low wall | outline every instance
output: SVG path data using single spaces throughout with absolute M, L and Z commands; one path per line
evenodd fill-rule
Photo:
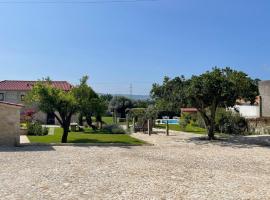
M 256 105 L 237 105 L 233 108 L 236 108 L 239 112 L 240 115 L 246 118 L 259 118 L 260 116 L 260 107 Z
M 9 105 L 5 105 L 7 104 L 0 103 L 0 145 L 10 146 L 19 145 L 20 141 L 20 107 Z

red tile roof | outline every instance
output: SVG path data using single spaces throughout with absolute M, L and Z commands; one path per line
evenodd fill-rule
M 199 111 L 195 108 L 181 108 L 181 112 L 197 112 Z
M 0 81 L 0 92 L 1 90 L 8 91 L 28 91 L 32 89 L 33 85 L 37 83 L 37 81 L 16 81 L 6 80 L 4 81 Z M 72 85 L 66 81 L 52 81 L 52 85 L 57 88 L 65 91 L 69 91 L 72 87 Z

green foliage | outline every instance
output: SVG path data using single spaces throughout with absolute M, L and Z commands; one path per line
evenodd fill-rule
M 50 81 L 40 81 L 36 84 L 35 84 L 31 92 L 29 94 L 28 92 L 27 101 L 30 103 L 36 103 L 41 111 L 45 112 L 46 113 L 53 113 L 61 125 L 62 125 L 70 119 L 72 115 L 78 111 L 79 107 L 78 103 L 74 95 L 74 93 L 73 89 L 69 91 L 64 91 L 57 88 L 53 87 Z M 57 111 L 59 113 L 60 117 L 56 115 Z
M 143 124 L 146 120 L 151 119 L 149 120 L 153 120 L 157 118 L 157 109 L 152 105 L 151 105 L 147 108 L 136 108 L 130 109 L 128 113 L 130 118 L 135 118 L 136 120 L 139 124 Z
M 27 125 L 28 133 L 27 133 L 28 135 L 41 136 L 48 135 L 48 128 L 42 128 L 42 126 L 39 122 L 36 122 L 32 123 L 28 123 Z
M 178 131 L 189 132 L 197 134 L 205 134 L 206 132 L 206 130 L 205 129 L 200 127 L 194 126 L 191 124 L 189 124 L 184 128 L 179 125 L 178 125 L 172 124 L 174 125 L 169 125 L 169 129 L 171 130 Z M 156 125 L 157 128 L 160 128 L 165 129 L 166 125 Z
M 187 128 L 185 127 L 190 124 L 190 125 L 195 126 L 200 126 L 197 124 L 198 118 L 197 113 L 182 113 L 180 120 L 180 125 L 183 129 Z
M 194 76 L 188 81 L 189 83 L 186 89 L 187 98 L 190 104 L 198 109 L 208 129 L 208 137 L 213 140 L 214 136 L 215 120 L 216 110 L 218 106 L 223 107 L 227 107 L 234 106 L 237 99 L 242 99 L 249 100 L 253 102 L 258 94 L 258 88 L 256 82 L 246 75 L 245 73 L 227 68 L 223 69 L 215 68 L 211 71 L 209 71 L 199 76 Z
M 151 97 L 155 100 L 157 109 L 161 111 L 165 111 L 176 112 L 176 114 L 180 114 L 180 110 L 181 106 L 186 105 L 186 100 L 184 94 L 184 89 L 186 82 L 184 76 L 180 76 L 182 77 L 177 77 L 173 79 L 167 78 L 169 77 L 165 77 L 162 85 L 157 84 L 153 84 L 153 86 L 151 92 Z
M 53 86 L 51 81 L 48 79 L 41 81 L 34 85 L 32 91 L 28 94 L 27 99 L 28 103 L 33 104 L 37 104 L 40 110 L 46 113 L 52 113 L 61 125 L 63 127 L 64 131 L 62 138 L 62 142 L 65 143 L 67 142 L 68 132 L 72 116 L 76 113 L 81 112 L 89 114 L 95 114 L 98 118 L 105 110 L 103 102 L 100 101 L 98 96 L 87 84 L 88 77 L 84 76 L 81 80 L 80 85 L 72 88 L 68 91 L 64 91 L 57 88 Z
M 170 79 L 166 76 L 162 85 L 154 84 L 151 93 L 152 97 L 156 102 L 156 106 L 161 110 L 174 111 L 186 106 L 196 107 L 199 111 L 206 127 L 207 127 L 209 139 L 214 139 L 215 119 L 216 111 L 217 107 L 230 107 L 235 105 L 237 99 L 242 99 L 254 103 L 255 98 L 258 94 L 258 80 L 253 80 L 246 74 L 244 72 L 233 70 L 229 68 L 213 68 L 213 71 L 208 71 L 198 76 L 193 76 L 187 80 L 182 76 Z
M 68 142 L 71 143 L 118 143 L 130 145 L 139 145 L 144 144 L 144 142 L 135 138 L 132 137 L 126 134 L 107 134 L 101 131 L 97 133 L 71 132 L 69 133 Z M 61 137 L 63 130 L 64 129 L 58 128 L 55 129 L 55 133 L 54 135 L 40 136 L 28 136 L 29 140 L 33 143 L 61 143 Z
M 110 94 L 102 94 L 101 96 L 100 94 L 100 99 L 103 101 L 107 102 L 109 105 L 109 103 L 113 98 L 114 97 Z
M 144 108 L 133 108 L 129 110 L 128 113 L 130 118 L 144 118 L 146 114 L 146 109 Z
M 110 103 L 109 107 L 112 112 L 117 112 L 115 113 L 120 114 L 120 118 L 125 118 L 126 116 L 126 110 L 132 108 L 133 106 L 133 104 L 131 100 L 125 97 L 121 96 L 115 96 L 110 102 Z
M 87 83 L 88 79 L 88 76 L 84 76 L 80 81 L 80 85 L 79 85 L 73 89 L 73 92 L 75 97 L 78 102 L 79 108 L 79 112 L 80 112 L 82 116 L 90 117 L 95 116 L 100 116 L 104 114 L 107 108 L 106 106 L 106 102 L 105 102 L 102 97 L 101 99 L 98 95 Z
M 216 120 L 215 118 L 216 124 L 216 131 L 228 134 L 244 134 L 248 129 L 247 125 L 247 121 L 237 113 L 230 111 L 225 111 L 227 110 L 223 108 L 219 108 L 217 111 Z

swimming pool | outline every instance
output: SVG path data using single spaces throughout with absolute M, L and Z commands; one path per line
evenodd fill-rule
M 156 121 L 158 122 L 156 123 L 161 124 L 166 124 L 168 121 L 168 124 L 175 124 L 173 125 L 178 124 L 179 124 L 180 120 L 178 119 L 160 119 Z

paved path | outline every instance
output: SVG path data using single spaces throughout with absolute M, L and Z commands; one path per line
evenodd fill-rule
M 20 143 L 22 144 L 26 144 L 30 143 L 30 142 L 27 136 L 25 135 L 21 135 L 20 138 Z
M 153 146 L 131 147 L 85 147 L 67 146 L 63 147 L 39 146 L 31 146 L 15 148 L 0 148 L 0 199 L 73 199 L 148 199 L 203 199 L 221 200 L 226 199 L 270 199 L 270 147 L 260 147 L 232 141 L 221 141 L 211 142 L 201 139 L 196 135 L 182 133 L 174 136 L 156 135 L 151 136 L 139 134 L 134 136 L 157 144 Z
M 50 127 L 49 130 L 48 135 L 54 135 L 55 131 L 55 128 L 54 127 Z

